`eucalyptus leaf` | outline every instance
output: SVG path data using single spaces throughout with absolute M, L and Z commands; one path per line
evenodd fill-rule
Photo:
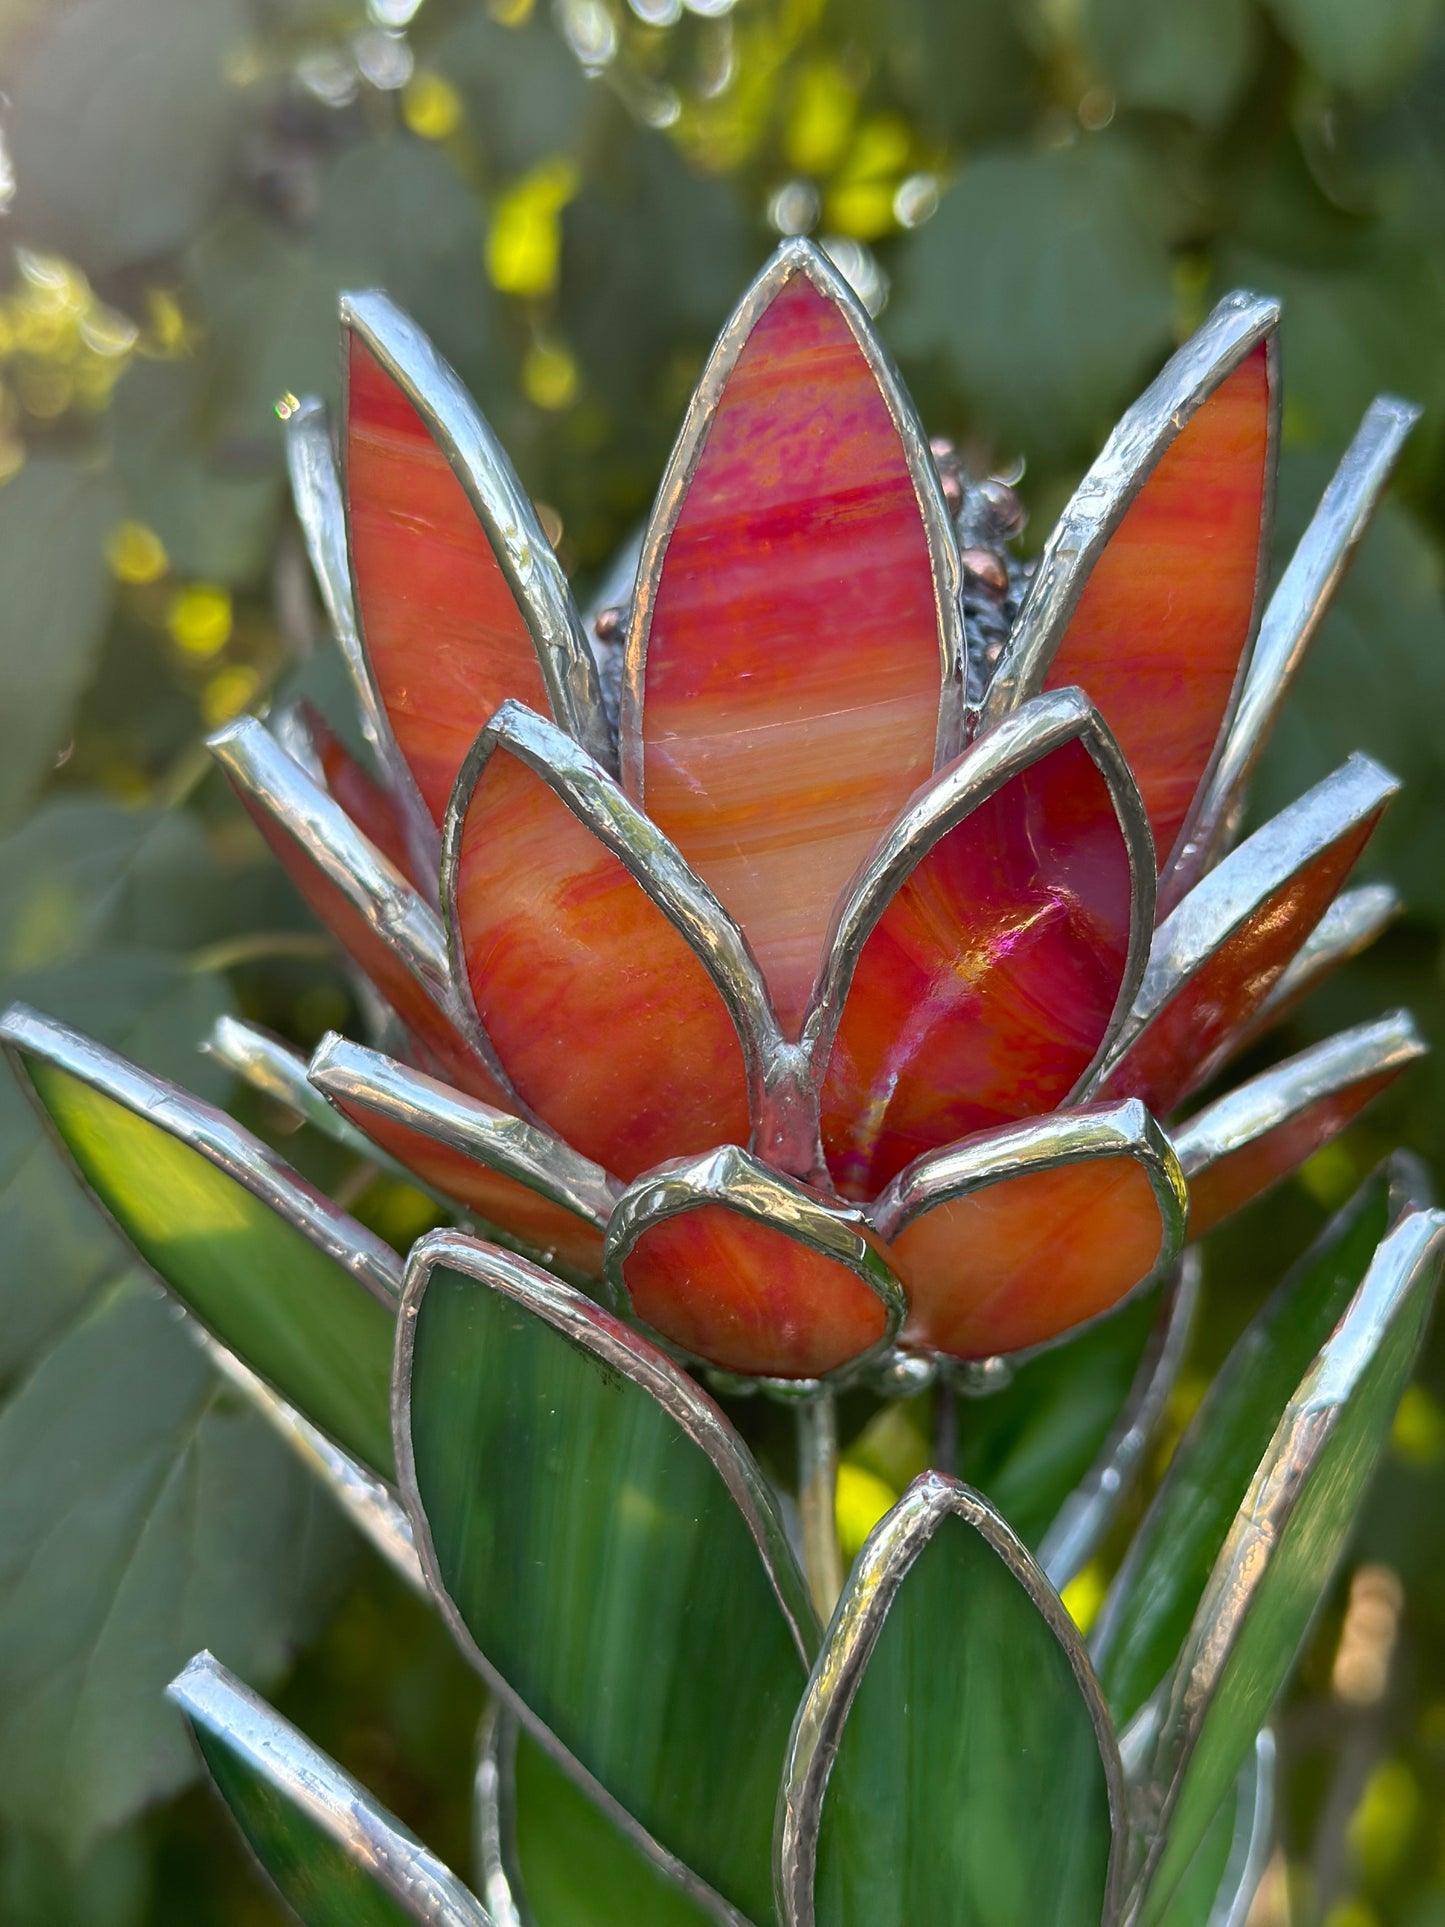
M 258 1678 L 273 1679 L 324 1621 L 349 1572 L 349 1536 L 326 1495 L 282 1443 L 221 1384 L 153 1287 L 133 1279 L 109 1289 L 37 1365 L 0 1414 L 0 1814 L 58 1837 L 74 1853 L 147 1803 L 187 1783 L 194 1766 L 160 1697 L 167 1678 L 204 1637 Z
M 89 466 L 59 457 L 35 457 L 5 486 L 0 509 L 0 607 L 5 611 L 0 640 L 0 826 L 9 826 L 30 804 L 68 736 L 73 712 L 91 675 L 110 611 L 112 586 L 104 551 L 105 536 L 121 514 L 111 479 Z
M 460 1233 L 436 1232 L 418 1242 L 410 1261 L 398 1349 L 398 1461 L 424 1564 L 463 1633 L 530 1711 L 656 1841 L 758 1924 L 771 1921 L 769 1849 L 779 1775 L 816 1628 L 805 1589 L 755 1466 L 719 1411 L 659 1351 L 575 1292 L 524 1261 Z
M 1279 1288 L 1238 1341 L 1179 1446 L 1105 1601 L 1091 1641 L 1092 1654 L 1116 1720 L 1122 1727 L 1133 1717 L 1172 1668 L 1223 1544 L 1279 1419 L 1306 1370 L 1357 1291 L 1389 1223 L 1389 1177 L 1382 1171 L 1361 1190 Z
M 954 1479 L 928 1472 L 874 1531 L 844 1589 L 798 1715 L 779 1812 L 778 1887 L 788 1927 L 1007 1927 L 1046 1919 L 1054 1927 L 1095 1927 L 1115 1920 L 1124 1789 L 1117 1748 L 1082 1645 L 1051 1588 L 999 1516 Z
M 288 1905 L 306 1927 L 492 1927 L 485 1911 L 454 1874 L 355 1781 L 204 1651 L 172 1683 L 169 1696 L 186 1717 L 203 1760 L 249 1847 Z
M 1271 9 L 1282 28 L 1326 82 L 1361 95 L 1380 94 L 1404 77 L 1420 57 L 1440 16 L 1435 0 L 1372 0 L 1362 7 L 1353 0 L 1270 0 Z
M 1163 1833 L 1147 1868 L 1141 1927 L 1156 1927 L 1250 1748 L 1256 1731 L 1285 1684 L 1356 1521 L 1357 1510 L 1389 1436 L 1398 1403 L 1415 1363 L 1434 1298 L 1445 1241 L 1445 1212 L 1407 1211 L 1384 1239 L 1345 1315 L 1290 1400 L 1215 1564 L 1184 1648 L 1162 1723 L 1151 1777 L 1164 1794 Z
M 1189 116 L 1205 127 L 1216 125 L 1231 108 L 1252 73 L 1259 29 L 1251 0 L 1175 0 L 1166 9 L 1149 0 L 1086 0 L 1083 17 L 1086 42 L 1096 55 L 1105 80 L 1123 105 L 1170 111 Z

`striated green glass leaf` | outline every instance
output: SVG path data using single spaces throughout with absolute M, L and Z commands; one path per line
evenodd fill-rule
M 251 1850 L 286 1902 L 307 1927 L 491 1927 L 485 1911 L 462 1883 L 376 1800 L 208 1654 L 199 1654 L 172 1684 L 168 1694 L 187 1719 L 207 1768 Z
M 1115 1920 L 1113 1849 L 1124 1796 L 1118 1753 L 1083 1646 L 1054 1593 L 1001 1518 L 958 1481 L 927 1472 L 876 1529 L 844 1590 L 798 1716 L 779 1821 L 778 1882 L 787 1927 L 1009 1927 L 1042 1920 L 1054 1927 L 1092 1927 Z
M 399 1346 L 398 1465 L 427 1570 L 490 1665 L 610 1794 L 669 1851 L 758 1924 L 770 1921 L 769 1849 L 779 1776 L 816 1629 L 805 1589 L 755 1465 L 720 1413 L 659 1351 L 581 1296 L 523 1260 L 460 1233 L 435 1232 L 417 1244 L 409 1269 Z
M 224 1116 L 79 1035 L 15 1006 L 0 1024 L 3 1039 L 87 1184 L 147 1264 L 224 1344 L 343 1447 L 386 1478 L 392 1474 L 388 1387 L 395 1314 L 387 1301 L 400 1269 L 388 1248 L 305 1185 L 275 1155 Z
M 1212 1572 L 1183 1651 L 1161 1728 L 1152 1777 L 1165 1792 L 1164 1823 L 1141 1914 L 1142 1927 L 1156 1927 L 1289 1673 L 1355 1522 L 1357 1508 L 1386 1441 L 1401 1393 L 1411 1373 L 1432 1303 L 1445 1243 L 1445 1212 L 1421 1210 L 1406 1213 L 1385 1238 L 1349 1308 L 1285 1410 Z
M 605 1927 L 612 1922 L 627 1922 L 629 1927 L 713 1927 L 716 1917 L 674 1881 L 585 1794 L 538 1741 L 504 1714 L 499 1738 L 500 1762 L 510 1781 L 510 1799 L 500 1821 L 511 1848 L 507 1873 L 510 1888 L 531 1927 Z
M 1242 1927 L 1270 1850 L 1274 1800 L 1275 1742 L 1268 1730 L 1258 1736 L 1254 1753 L 1214 1815 L 1170 1901 L 1159 1927 Z
M 1389 1178 L 1383 1171 L 1365 1185 L 1271 1298 L 1234 1348 L 1177 1450 L 1102 1609 L 1090 1645 L 1113 1714 L 1122 1728 L 1172 1668 L 1221 1548 L 1286 1404 L 1363 1279 L 1389 1219 Z

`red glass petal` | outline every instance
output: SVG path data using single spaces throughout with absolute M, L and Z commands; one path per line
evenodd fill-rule
M 579 1216 L 510 1177 L 490 1169 L 455 1148 L 332 1092 L 331 1101 L 368 1137 L 425 1184 L 480 1215 L 489 1224 L 521 1240 L 549 1259 L 554 1257 L 587 1274 L 600 1275 L 604 1233 Z
M 520 760 L 498 746 L 480 776 L 463 820 L 457 860 L 456 914 L 475 1003 L 499 1059 L 526 1106 L 584 1155 L 627 1180 L 668 1157 L 698 1152 L 723 1142 L 747 1143 L 749 1125 L 746 1077 L 738 1036 L 715 987 L 696 956 L 623 865 Z
M 646 632 L 641 754 L 644 806 L 743 928 L 762 966 L 785 1030 L 795 1035 L 814 979 L 834 899 L 875 840 L 933 766 L 941 696 L 940 632 L 929 543 L 900 435 L 876 376 L 841 308 L 799 270 L 787 276 L 747 337 L 717 399 L 670 535 L 654 595 L 638 604 Z
M 313 912 L 374 985 L 422 1049 L 424 1056 L 446 1079 L 468 1093 L 502 1109 L 511 1108 L 511 1099 L 400 959 L 375 932 L 338 887 L 276 819 L 238 788 L 240 799 L 271 850 Z
M 976 1131 L 1053 1109 L 1066 1099 L 1099 1051 L 1113 1016 L 1128 959 L 1132 892 L 1129 859 L 1109 787 L 1082 742 L 1065 743 L 1009 781 L 934 844 L 899 889 L 862 949 L 824 1078 L 821 1133 L 830 1171 L 845 1196 L 869 1198 L 915 1157 Z
M 1139 1096 L 1156 1116 L 1166 1117 L 1192 1092 L 1200 1088 L 1233 1052 L 1234 1039 L 1250 1022 L 1335 897 L 1378 822 L 1378 809 L 1330 843 L 1262 903 L 1217 948 L 1150 1021 L 1104 1081 L 1098 1094 L 1105 1098 Z
M 1182 829 L 1225 719 L 1253 622 L 1269 463 L 1269 379 L 1267 346 L 1261 342 L 1198 409 L 1160 459 L 1096 562 L 1046 676 L 1045 687 L 1081 686 L 1113 730 L 1137 779 L 1152 824 L 1160 865 L 1166 862 Z
M 690 1354 L 740 1374 L 800 1378 L 825 1375 L 879 1342 L 888 1316 L 880 1300 L 848 1266 L 764 1223 L 719 1204 L 708 1203 L 662 1220 L 643 1231 L 622 1269 L 636 1316 Z
M 349 751 L 312 704 L 303 704 L 302 713 L 329 792 L 372 844 L 410 881 L 422 888 L 412 861 L 403 814 L 392 796 Z
M 932 1207 L 895 1235 L 893 1243 L 910 1286 L 910 1312 L 904 1340 L 968 1360 L 1025 1349 L 1045 1342 L 1110 1309 L 1155 1268 L 1165 1234 L 1160 1208 L 1147 1171 L 1131 1158 L 1097 1158 L 1017 1176 Z
M 418 410 L 356 332 L 348 334 L 346 482 L 351 553 L 361 621 L 372 669 L 397 742 L 434 820 L 440 825 L 459 765 L 481 728 L 504 699 L 512 695 L 545 712 L 548 702 L 532 636 L 468 496 Z

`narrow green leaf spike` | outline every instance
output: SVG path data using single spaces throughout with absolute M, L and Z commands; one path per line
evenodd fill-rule
M 1178 1449 L 1102 1607 L 1090 1643 L 1095 1665 L 1121 1732 L 1167 1676 L 1185 1639 L 1207 1579 L 1288 1400 L 1357 1291 L 1390 1220 L 1389 1173 L 1383 1170 L 1364 1185 L 1272 1296 L 1232 1350 Z
M 1445 1213 L 1433 1209 L 1405 1212 L 1382 1242 L 1350 1306 L 1287 1406 L 1214 1566 L 1177 1667 L 1155 1748 L 1151 1782 L 1162 1809 L 1144 1871 L 1140 1927 L 1160 1927 L 1174 1891 L 1288 1676 L 1355 1521 L 1356 1510 L 1383 1448 L 1422 1339 L 1445 1250 Z
M 18 1077 L 84 1184 L 151 1272 L 222 1345 L 351 1455 L 388 1480 L 394 1475 L 387 1400 L 401 1265 L 389 1247 L 314 1190 L 266 1146 L 216 1109 L 61 1024 L 15 1004 L 0 1021 L 0 1037 Z
M 398 1476 L 425 1572 L 465 1650 L 512 1699 L 535 1736 L 581 1773 L 607 1811 L 721 1920 L 771 1921 L 769 1851 L 776 1791 L 792 1719 L 818 1637 L 816 1617 L 761 1472 L 716 1405 L 655 1346 L 543 1270 L 463 1232 L 437 1231 L 418 1241 L 408 1266 L 397 1345 L 394 1415 Z
M 204 1651 L 172 1682 L 167 1695 L 187 1719 L 202 1759 L 248 1846 L 283 1899 L 307 1927 L 493 1927 L 489 1914 L 453 1873 L 354 1780 Z
M 627 1927 L 710 1927 L 715 1918 L 613 1822 L 507 1708 L 497 1705 L 488 1713 L 477 1777 L 477 1832 L 483 1896 L 500 1927 L 578 1927 L 578 1923 L 627 1923 Z
M 1160 1927 L 1244 1927 L 1272 1847 L 1276 1754 L 1273 1735 L 1267 1728 L 1257 1736 L 1255 1748 L 1216 1814 L 1169 1903 Z
M 786 1927 L 1007 1927 L 1045 1919 L 1053 1927 L 1106 1927 L 1116 1921 L 1125 1830 L 1124 1785 L 1117 1745 L 1083 1644 L 1052 1588 L 1002 1518 L 959 1481 L 931 1471 L 918 1478 L 866 1543 L 836 1609 L 795 1724 L 779 1801 L 775 1842 L 778 1911 Z

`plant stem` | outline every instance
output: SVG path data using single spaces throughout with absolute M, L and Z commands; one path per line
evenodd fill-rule
M 814 1603 L 824 1624 L 830 1619 L 843 1583 L 842 1559 L 836 1529 L 836 1493 L 838 1458 L 835 1402 L 832 1392 L 821 1391 L 797 1405 L 798 1495 L 805 1572 Z

